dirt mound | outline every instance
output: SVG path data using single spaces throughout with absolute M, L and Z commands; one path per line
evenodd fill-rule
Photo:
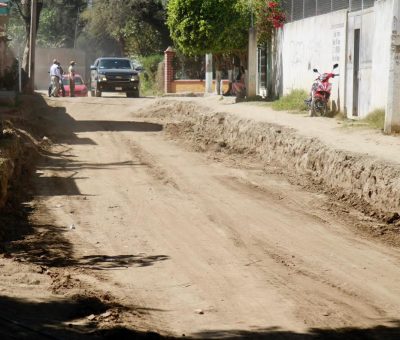
M 159 100 L 156 104 L 139 112 L 138 115 L 165 120 L 166 130 L 173 136 L 183 138 L 196 146 L 197 150 L 210 150 L 255 156 L 264 163 L 276 166 L 297 177 L 299 183 L 315 190 L 328 192 L 334 195 L 337 200 L 346 201 L 350 206 L 392 225 L 400 227 L 400 169 L 397 165 L 385 163 L 365 156 L 334 149 L 326 145 L 316 138 L 309 138 L 301 136 L 292 129 L 268 123 L 242 119 L 234 115 L 221 112 L 210 112 L 209 108 L 201 106 L 195 103 L 169 100 Z

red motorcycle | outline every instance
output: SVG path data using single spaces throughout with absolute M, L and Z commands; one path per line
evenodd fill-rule
M 313 70 L 314 72 L 319 74 L 311 88 L 310 98 L 304 102 L 308 105 L 310 112 L 310 116 L 326 116 L 328 112 L 328 104 L 330 97 L 332 88 L 332 84 L 330 83 L 330 79 L 340 75 L 338 74 L 334 74 L 333 70 L 337 68 L 340 65 L 335 64 L 331 73 L 326 73 L 320 74 L 318 70 L 316 69 Z

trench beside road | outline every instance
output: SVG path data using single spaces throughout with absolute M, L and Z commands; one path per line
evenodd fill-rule
M 50 119 L 55 153 L 39 164 L 34 195 L 40 210 L 34 222 L 40 225 L 43 218 L 52 220 L 55 227 L 64 233 L 72 248 L 69 256 L 85 260 L 84 265 L 102 273 L 91 281 L 97 289 L 111 292 L 123 306 L 146 306 L 146 317 L 156 330 L 178 336 L 182 334 L 202 338 L 246 336 L 250 338 L 285 335 L 289 338 L 312 331 L 330 336 L 353 328 L 380 335 L 378 327 L 397 325 L 399 333 L 400 297 L 400 253 L 398 249 L 364 234 L 355 225 L 372 222 L 359 210 L 332 204 L 331 193 L 323 193 L 299 181 L 310 160 L 296 160 L 300 148 L 318 148 L 316 141 L 297 141 L 292 160 L 285 159 L 292 172 L 284 171 L 282 161 L 265 143 L 268 137 L 283 158 L 286 145 L 295 138 L 293 131 L 275 126 L 262 139 L 258 127 L 223 114 L 201 115 L 197 106 L 171 101 L 157 101 L 149 98 L 131 99 L 109 97 L 105 98 L 60 98 L 47 100 L 49 107 L 59 107 Z M 339 165 L 332 161 L 333 170 L 321 165 L 315 158 L 317 177 L 332 176 Z M 394 192 L 384 203 L 390 212 L 394 210 Z M 378 188 L 368 197 L 378 202 L 382 189 Z M 331 178 L 319 185 L 335 189 Z M 350 184 L 350 173 L 337 175 Z M 321 157 L 328 157 L 328 149 L 318 151 Z

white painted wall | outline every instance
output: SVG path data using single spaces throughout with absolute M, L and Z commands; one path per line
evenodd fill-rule
M 289 93 L 294 89 L 303 89 L 308 91 L 315 77 L 311 69 L 316 68 L 323 72 L 329 72 L 333 64 L 337 62 L 340 66 L 337 72 L 342 76 L 332 81 L 333 85 L 332 100 L 339 101 L 340 109 L 347 112 L 348 117 L 352 117 L 353 105 L 353 66 L 354 46 L 354 29 L 361 28 L 359 117 L 363 117 L 375 109 L 384 108 L 386 104 L 388 85 L 393 8 L 393 2 L 398 0 L 377 0 L 373 8 L 358 12 L 348 13 L 346 9 L 289 23 L 284 26 L 279 45 L 282 55 L 282 91 L 284 95 Z
M 308 91 L 317 75 L 312 71 L 315 67 L 321 72 L 331 72 L 333 63 L 339 63 L 339 67 L 334 73 L 340 73 L 341 76 L 332 80 L 333 89 L 331 98 L 343 108 L 344 87 L 345 79 L 344 75 L 345 67 L 346 33 L 347 11 L 343 10 L 327 14 L 309 18 L 289 23 L 284 26 L 281 43 L 283 68 L 282 67 L 283 95 L 288 94 L 294 89 L 303 89 Z
M 389 71 L 390 67 L 390 59 L 391 39 L 393 15 L 393 0 L 379 0 L 375 2 L 374 11 L 375 22 L 373 44 L 373 56 L 371 84 L 371 101 L 369 110 L 372 111 L 379 108 L 385 108 L 387 100 Z

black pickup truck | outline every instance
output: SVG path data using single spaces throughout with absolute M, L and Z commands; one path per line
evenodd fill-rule
M 139 74 L 135 69 L 130 59 L 126 58 L 108 57 L 103 57 L 97 59 L 91 67 L 91 82 L 90 87 L 91 95 L 97 97 L 101 97 L 102 92 L 125 92 L 128 97 L 139 97 Z

